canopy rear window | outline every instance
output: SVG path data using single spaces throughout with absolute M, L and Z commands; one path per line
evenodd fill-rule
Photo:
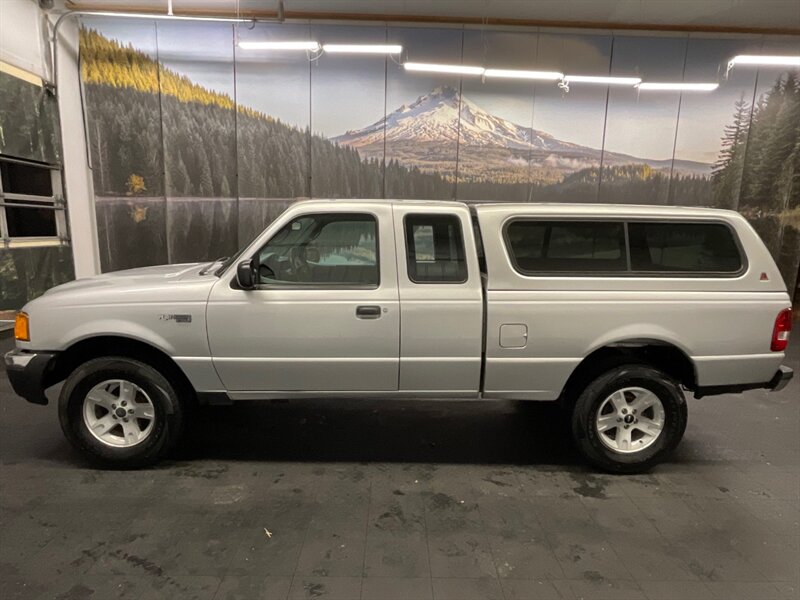
M 743 271 L 744 263 L 733 229 L 724 223 L 716 222 L 573 220 L 514 219 L 505 227 L 505 243 L 514 268 L 523 275 L 537 275 L 560 274 L 591 276 L 733 276 Z

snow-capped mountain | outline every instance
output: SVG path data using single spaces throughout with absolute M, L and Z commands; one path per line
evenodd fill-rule
M 331 139 L 335 143 L 357 148 L 362 157 L 381 158 L 384 152 L 384 139 L 392 154 L 407 166 L 416 166 L 425 171 L 436 171 L 452 152 L 457 142 L 461 150 L 458 170 L 463 177 L 496 169 L 518 169 L 520 177 L 527 178 L 528 164 L 548 172 L 551 177 L 554 172 L 566 173 L 599 164 L 602 150 L 563 141 L 545 132 L 515 123 L 488 112 L 450 86 L 440 86 L 421 96 L 409 105 L 403 105 L 380 120 L 362 129 L 352 130 Z M 670 170 L 672 161 L 645 159 L 606 151 L 604 158 L 604 164 L 649 164 L 652 168 Z M 675 167 L 681 171 L 697 173 L 708 173 L 709 165 L 687 161 L 675 161 Z
M 413 140 L 419 142 L 456 141 L 460 135 L 462 145 L 489 146 L 522 149 L 532 146 L 545 149 L 552 147 L 556 149 L 566 146 L 573 148 L 577 146 L 558 141 L 551 135 L 512 122 L 489 113 L 466 97 L 459 99 L 459 91 L 449 86 L 441 86 L 420 97 L 410 105 L 404 105 L 377 122 L 362 129 L 348 131 L 331 141 L 360 148 L 378 142 L 383 143 L 384 129 L 387 141 Z M 459 133 L 459 110 L 461 116 Z

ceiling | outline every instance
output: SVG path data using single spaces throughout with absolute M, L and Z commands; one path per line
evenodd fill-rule
M 615 26 L 640 26 L 647 28 L 667 29 L 751 31 L 770 29 L 785 33 L 800 33 L 800 0 L 289 0 L 284 1 L 287 18 L 311 16 L 297 13 L 312 13 L 329 18 L 358 16 L 372 18 L 387 16 L 388 20 L 444 18 L 448 20 L 480 21 L 484 19 L 497 23 L 522 21 L 528 24 L 552 24 L 562 26 L 592 26 L 608 28 Z M 172 0 L 175 14 L 213 14 L 236 11 L 237 3 L 241 13 L 266 15 L 275 11 L 278 0 Z M 75 9 L 139 10 L 166 12 L 167 0 L 64 0 L 67 7 Z

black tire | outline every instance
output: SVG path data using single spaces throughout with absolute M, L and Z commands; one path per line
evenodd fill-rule
M 185 415 L 184 407 L 173 386 L 160 372 L 148 364 L 125 357 L 104 357 L 88 361 L 73 371 L 65 381 L 59 397 L 59 418 L 62 429 L 69 442 L 85 456 L 99 466 L 123 469 L 134 469 L 154 464 L 168 453 L 178 441 L 184 429 Z M 123 379 L 138 385 L 149 397 L 152 402 L 155 416 L 151 432 L 138 444 L 128 447 L 115 447 L 104 444 L 91 434 L 83 418 L 83 402 L 90 390 L 99 383 L 113 379 Z
M 588 462 L 604 471 L 629 474 L 645 472 L 664 460 L 675 448 L 684 435 L 688 418 L 687 404 L 678 383 L 659 370 L 646 365 L 631 364 L 613 368 L 598 377 L 586 386 L 577 399 L 572 413 L 572 434 L 578 449 Z M 652 392 L 658 397 L 664 407 L 664 426 L 660 434 L 651 445 L 638 452 L 622 453 L 607 447 L 601 440 L 596 425 L 597 414 L 606 399 L 615 391 L 629 387 L 640 387 Z

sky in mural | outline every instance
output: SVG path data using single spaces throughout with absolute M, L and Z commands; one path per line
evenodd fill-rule
M 729 120 L 734 102 L 744 93 L 752 95 L 754 71 L 739 69 L 726 75 L 726 61 L 735 54 L 760 51 L 760 39 L 708 39 L 692 37 L 645 37 L 590 34 L 572 35 L 470 30 L 461 31 L 421 28 L 258 24 L 254 27 L 212 23 L 151 24 L 158 32 L 157 48 L 141 43 L 141 22 L 92 18 L 90 23 L 108 37 L 131 44 L 154 57 L 155 51 L 163 64 L 207 88 L 233 95 L 231 57 L 236 52 L 236 101 L 288 123 L 305 127 L 310 123 L 313 131 L 330 138 L 369 126 L 395 110 L 444 85 L 463 89 L 464 96 L 489 114 L 547 133 L 559 140 L 601 149 L 605 122 L 605 149 L 647 159 L 669 159 L 676 144 L 681 159 L 709 163 L 715 159 L 722 129 Z M 576 84 L 566 94 L 552 82 L 512 82 L 405 72 L 396 62 L 373 56 L 324 55 L 313 63 L 302 53 L 233 49 L 234 29 L 241 40 L 315 39 L 328 42 L 399 43 L 405 47 L 404 61 L 473 64 L 507 68 L 553 70 L 575 74 L 639 76 L 652 81 L 720 81 L 720 88 L 712 93 L 683 94 L 677 142 L 675 138 L 680 94 Z M 186 44 L 187 39 L 203 40 L 196 44 Z

